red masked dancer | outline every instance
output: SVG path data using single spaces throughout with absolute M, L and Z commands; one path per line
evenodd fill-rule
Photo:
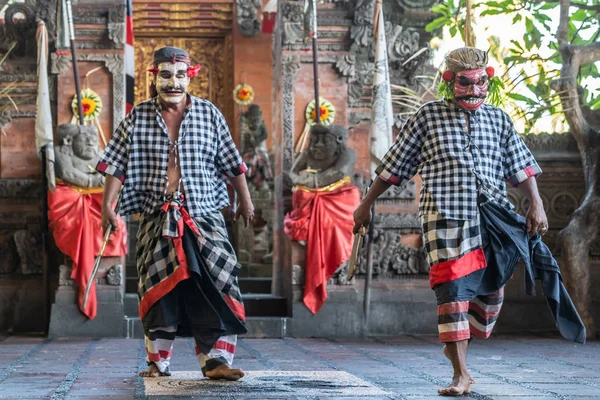
M 154 75 L 153 98 L 137 104 L 121 123 L 96 168 L 107 176 L 102 211 L 104 226 L 116 226 L 116 217 L 111 205 L 115 203 L 119 190 L 123 185 L 122 214 L 140 214 L 136 253 L 138 274 L 139 313 L 144 326 L 148 368 L 141 376 L 150 377 L 170 375 L 169 366 L 175 336 L 190 336 L 195 339 L 196 351 L 204 376 L 214 379 L 237 380 L 244 376 L 243 370 L 231 368 L 235 351 L 237 335 L 245 333 L 245 314 L 237 279 L 241 267 L 230 243 L 221 210 L 229 204 L 225 176 L 232 183 L 240 200 L 237 217 L 243 217 L 246 227 L 255 214 L 244 175 L 246 167 L 233 141 L 223 116 L 219 110 L 208 101 L 189 95 L 187 89 L 191 78 L 197 74 L 200 66 L 191 66 L 189 53 L 173 46 L 156 50 L 151 71 Z
M 355 231 L 369 224 L 371 204 L 391 185 L 401 185 L 418 173 L 423 180 L 419 209 L 422 222 L 424 244 L 430 269 L 430 284 L 437 298 L 439 340 L 445 344 L 444 353 L 451 361 L 454 371 L 452 382 L 448 387 L 439 390 L 439 394 L 453 396 L 469 393 L 472 381 L 466 365 L 467 345 L 473 337 L 486 338 L 490 336 L 503 302 L 504 285 L 514 272 L 518 260 L 523 259 L 528 293 L 533 294 L 533 278 L 540 279 L 558 328 L 565 338 L 581 342 L 585 341 L 585 329 L 562 283 L 558 266 L 540 238 L 548 229 L 548 221 L 537 189 L 536 178 L 542 171 L 516 131 L 508 115 L 494 105 L 484 104 L 487 97 L 493 103 L 498 101 L 501 83 L 488 63 L 487 53 L 476 48 L 464 47 L 450 52 L 446 58 L 446 68 L 439 91 L 445 99 L 424 104 L 406 123 L 376 171 L 378 177 L 354 214 Z M 525 218 L 515 213 L 507 197 L 505 181 L 517 186 L 529 200 L 530 206 Z

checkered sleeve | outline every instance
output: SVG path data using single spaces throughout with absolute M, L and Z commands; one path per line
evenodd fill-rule
M 504 131 L 507 135 L 505 139 L 505 145 L 503 151 L 503 171 L 505 180 L 514 186 L 516 186 L 531 177 L 535 177 L 541 174 L 541 169 L 535 160 L 532 154 L 516 131 L 512 122 L 507 114 L 502 111 Z
M 218 137 L 217 158 L 216 164 L 219 171 L 223 174 L 229 177 L 234 177 L 242 174 L 246 172 L 247 168 L 234 142 L 222 113 L 216 108 L 216 107 L 213 108 Z
M 102 157 L 96 167 L 97 171 L 104 175 L 111 175 L 119 179 L 123 182 L 125 181 L 125 173 L 129 159 L 130 141 L 130 135 L 133 129 L 135 122 L 135 107 L 122 121 L 111 138 L 106 148 Z
M 412 178 L 417 172 L 419 166 L 422 143 L 422 136 L 425 132 L 426 122 L 421 109 L 408 120 L 400 131 L 396 140 L 392 146 L 385 155 L 375 172 L 383 180 L 394 185 L 401 185 Z

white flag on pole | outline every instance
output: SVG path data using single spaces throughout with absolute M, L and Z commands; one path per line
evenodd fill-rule
M 393 143 L 392 135 L 393 115 L 390 83 L 384 20 L 381 0 L 377 0 L 374 16 L 374 27 L 375 57 L 374 68 L 371 118 L 370 141 L 369 147 L 371 171 L 371 178 L 375 179 L 374 172 L 381 160 Z
M 47 67 L 48 65 L 48 52 L 47 31 L 44 22 L 40 20 L 36 35 L 37 39 L 38 57 L 38 89 L 36 107 L 35 136 L 37 153 L 41 158 L 41 152 L 44 148 L 46 157 L 46 173 L 48 181 L 48 188 L 53 192 L 55 188 L 54 165 L 53 130 L 52 121 L 52 117 L 50 105 Z

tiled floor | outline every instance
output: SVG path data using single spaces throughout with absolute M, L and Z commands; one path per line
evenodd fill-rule
M 99 340 L 71 339 L 49 340 L 41 338 L 16 337 L 0 338 L 0 399 L 180 399 L 301 399 L 306 400 L 343 399 L 437 399 L 437 388 L 448 383 L 452 372 L 449 363 L 443 356 L 435 336 L 400 336 L 372 338 L 363 340 L 321 339 L 243 339 L 239 341 L 235 364 L 249 373 L 241 382 L 210 382 L 202 380 L 191 341 L 183 338 L 176 340 L 171 370 L 175 372 L 172 377 L 156 379 L 146 383 L 136 373 L 145 367 L 143 341 L 130 339 L 103 339 Z M 590 342 L 585 345 L 572 344 L 558 338 L 542 336 L 506 336 L 498 335 L 487 341 L 473 341 L 469 349 L 469 363 L 472 375 L 476 382 L 469 397 L 478 399 L 521 400 L 570 399 L 581 400 L 600 399 L 600 342 Z

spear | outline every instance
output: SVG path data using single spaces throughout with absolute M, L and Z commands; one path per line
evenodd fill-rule
M 80 87 L 78 67 L 76 55 L 74 26 L 72 10 L 72 5 L 71 0 L 66 0 L 65 5 L 67 17 L 67 21 L 69 33 L 72 61 L 74 77 L 77 99 L 79 119 L 79 124 L 82 125 L 84 124 L 84 118 L 81 95 L 81 91 Z
M 318 67 L 318 60 L 317 37 L 317 15 L 316 0 L 311 0 L 312 7 L 313 11 L 312 16 L 312 21 L 313 31 L 311 32 L 312 40 L 313 66 L 314 82 L 315 104 L 315 110 L 316 116 L 315 120 L 318 125 L 320 122 L 320 105 L 319 90 Z
M 85 310 L 86 305 L 91 288 L 95 281 L 102 257 L 112 232 L 112 226 L 110 225 L 106 227 L 103 236 L 104 236 L 103 243 L 96 258 L 94 266 L 87 283 L 82 303 L 82 310 Z M 117 202 L 115 209 L 115 214 L 118 216 L 120 209 L 121 202 L 122 192 L 120 192 L 118 197 Z
M 312 41 L 313 69 L 314 81 L 315 109 L 316 117 L 315 119 L 316 123 L 320 123 L 319 83 L 318 74 L 318 60 L 317 37 L 317 11 L 316 0 L 305 0 L 304 7 L 304 19 L 305 43 L 306 45 L 309 37 Z

